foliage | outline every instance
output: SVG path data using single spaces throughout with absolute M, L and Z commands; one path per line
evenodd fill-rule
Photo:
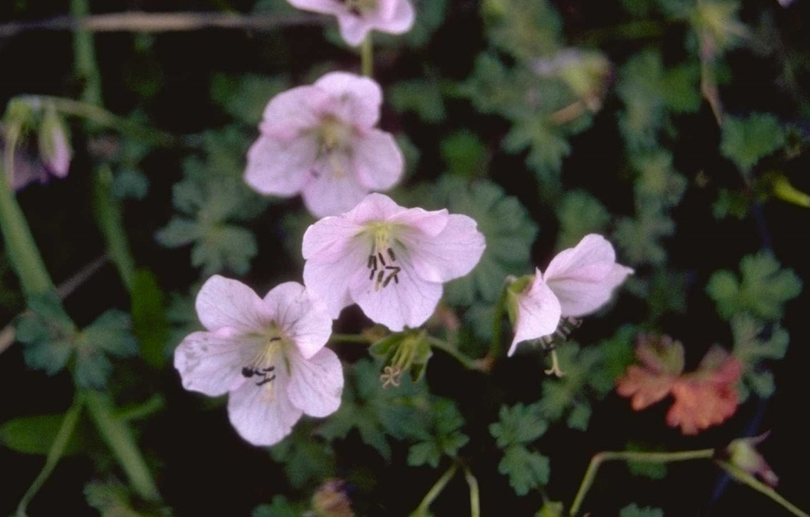
M 547 431 L 548 423 L 542 418 L 539 405 L 535 404 L 528 406 L 518 404 L 512 407 L 502 406 L 499 415 L 499 422 L 491 424 L 489 428 L 490 433 L 496 440 L 497 446 L 504 451 L 504 456 L 497 469 L 503 474 L 507 474 L 511 485 L 517 495 L 526 495 L 531 489 L 539 487 L 548 483 L 550 467 L 548 458 L 537 452 L 530 450 L 527 446 L 535 441 Z

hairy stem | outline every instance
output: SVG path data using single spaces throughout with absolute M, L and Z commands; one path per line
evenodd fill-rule
M 477 480 L 470 470 L 466 466 L 464 469 L 465 479 L 469 487 L 470 495 L 471 517 L 480 517 L 480 497 L 479 486 Z
M 793 514 L 799 517 L 810 517 L 810 514 L 803 511 L 788 501 L 769 486 L 760 481 L 750 474 L 731 464 L 723 461 L 716 461 L 717 465 L 738 481 L 767 496 Z
M 371 78 L 373 77 L 373 45 L 371 32 L 368 32 L 361 45 L 361 68 L 363 76 Z
M 430 489 L 414 512 L 410 515 L 413 517 L 419 517 L 428 515 L 427 511 L 429 507 L 433 502 L 441 493 L 458 469 L 458 465 L 454 463 L 439 479 Z
M 126 236 L 120 202 L 114 198 L 111 190 L 112 172 L 108 165 L 101 165 L 96 171 L 93 184 L 94 209 L 96 218 L 106 242 L 107 254 L 117 269 L 120 277 L 127 289 L 131 293 L 136 266 Z

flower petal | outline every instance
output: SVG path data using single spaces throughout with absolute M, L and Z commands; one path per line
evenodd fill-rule
M 478 231 L 476 221 L 465 215 L 454 214 L 447 216 L 447 224 L 441 233 L 435 237 L 429 238 L 419 233 L 407 233 L 403 238 L 410 253 L 410 257 L 413 263 L 414 271 L 426 280 L 434 282 L 445 282 L 468 274 L 478 263 L 486 247 L 484 235 Z
M 245 381 L 240 370 L 246 362 L 245 358 L 251 355 L 251 351 L 261 344 L 257 339 L 252 340 L 243 334 L 235 334 L 230 328 L 215 332 L 195 332 L 187 336 L 174 351 L 174 366 L 180 372 L 184 389 L 200 392 L 210 396 L 218 396 L 237 388 Z
M 295 344 L 305 359 L 309 359 L 319 351 L 326 343 L 331 335 L 332 321 L 323 302 L 313 297 L 302 285 L 295 282 L 286 282 L 275 287 L 264 297 L 264 302 L 274 315 L 274 320 L 279 327 Z
M 355 246 L 355 239 L 363 230 L 361 226 L 343 217 L 326 217 L 310 226 L 303 235 L 302 254 L 305 260 L 313 260 L 320 263 L 332 263 L 347 256 Z
M 293 196 L 302 190 L 312 175 L 312 170 L 315 164 L 318 148 L 316 140 L 306 136 L 294 139 L 287 143 L 269 136 L 261 136 L 249 149 L 247 157 L 247 166 L 244 176 L 246 183 L 255 190 L 266 195 Z
M 317 260 L 315 256 L 305 261 L 303 273 L 304 283 L 311 292 L 325 303 L 331 317 L 335 319 L 339 317 L 341 310 L 345 307 L 353 303 L 350 293 L 350 284 L 353 277 L 358 276 L 367 278 L 368 272 L 366 266 L 369 250 L 358 246 L 347 246 L 345 255 L 337 261 L 324 263 Z
M 402 177 L 404 170 L 404 159 L 396 142 L 391 134 L 373 128 L 365 134 L 357 136 L 354 141 L 351 167 L 361 184 L 369 190 L 386 190 L 394 186 Z
M 260 126 L 263 135 L 269 136 L 285 141 L 289 141 L 298 136 L 303 131 L 316 126 L 320 121 L 319 114 L 315 108 L 327 100 L 329 96 L 321 90 L 311 85 L 296 87 L 278 94 L 271 99 L 265 108 Z
M 383 194 L 374 193 L 370 193 L 355 207 L 344 215 L 344 217 L 356 223 L 361 224 L 372 221 L 386 221 L 407 210 L 396 203 L 389 197 Z
M 410 30 L 413 25 L 415 18 L 414 10 L 411 4 L 408 0 L 394 0 L 394 7 L 392 16 L 388 17 L 386 12 L 386 22 L 375 26 L 378 30 L 394 34 L 401 34 Z
M 399 237 L 403 240 L 417 246 L 428 243 L 430 239 L 439 235 L 445 230 L 450 219 L 449 212 L 445 209 L 433 211 L 427 211 L 421 208 L 411 208 L 392 215 L 388 218 L 388 222 L 402 227 Z
M 371 24 L 364 18 L 348 12 L 337 13 L 339 28 L 342 37 L 350 46 L 357 47 L 362 43 L 368 33 L 372 28 Z
M 302 196 L 307 209 L 317 217 L 333 216 L 347 212 L 356 206 L 364 197 L 368 193 L 368 189 L 360 184 L 351 169 L 348 158 L 344 154 L 332 153 L 318 160 L 314 169 L 315 177 L 302 188 Z
M 336 2 L 333 0 L 288 0 L 289 3 L 295 7 L 300 9 L 329 14 L 335 14 L 344 11 L 345 7 L 340 2 Z
M 517 311 L 515 325 L 515 335 L 507 355 L 511 356 L 515 351 L 519 343 L 526 340 L 539 338 L 554 332 L 559 324 L 561 313 L 560 305 L 555 295 L 542 279 L 539 271 L 528 291 L 517 296 Z
M 394 279 L 389 280 L 384 288 L 376 277 L 370 280 L 366 271 L 361 275 L 355 275 L 351 278 L 349 287 L 352 298 L 372 321 L 386 325 L 391 331 L 400 331 L 406 326 L 413 328 L 420 326 L 433 314 L 443 291 L 441 283 L 428 282 L 422 279 L 414 270 L 407 256 L 399 258 L 397 263 L 401 269 Z
M 259 297 L 251 288 L 236 280 L 228 279 L 218 275 L 214 275 L 207 280 L 198 293 L 195 305 L 198 316 L 203 326 L 209 330 L 215 330 L 228 327 L 247 333 L 262 329 L 267 316 Z
M 245 382 L 241 387 L 230 394 L 228 402 L 228 410 L 230 421 L 239 434 L 247 441 L 254 445 L 269 446 L 279 442 L 291 432 L 293 426 L 298 420 L 302 414 L 301 410 L 292 404 L 287 395 L 287 386 L 289 381 L 282 369 L 278 369 L 276 373 L 277 377 L 269 383 L 259 387 L 254 382 Z
M 338 101 L 334 106 L 332 115 L 357 128 L 370 128 L 376 124 L 379 118 L 380 108 L 382 101 L 382 92 L 380 87 L 373 79 L 346 72 L 332 72 L 326 74 L 315 82 L 314 86 L 320 89 L 333 99 Z
M 287 393 L 292 404 L 308 415 L 318 417 L 324 417 L 336 411 L 340 405 L 344 381 L 342 366 L 336 354 L 331 349 L 323 348 L 308 360 L 295 351 L 291 351 L 288 355 L 291 367 L 290 382 L 287 386 Z

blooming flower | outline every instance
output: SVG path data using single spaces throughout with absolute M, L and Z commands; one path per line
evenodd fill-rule
M 352 210 L 340 216 L 324 218 L 308 228 L 303 238 L 304 280 L 309 290 L 325 301 L 333 318 L 337 318 L 342 308 L 356 302 L 369 318 L 396 331 L 421 325 L 431 316 L 443 292 L 442 283 L 469 273 L 478 262 L 485 248 L 484 237 L 474 220 L 464 215 L 450 215 L 447 210 L 427 211 L 419 208 L 405 209 L 383 194 L 370 194 Z
M 580 317 L 594 312 L 609 301 L 613 291 L 634 270 L 616 263 L 614 250 L 611 244 L 600 235 L 588 234 L 575 247 L 564 250 L 553 258 L 544 274 L 538 268 L 534 277 L 515 282 L 509 294 L 515 333 L 508 355 L 512 355 L 521 341 L 539 338 L 553 333 L 557 328 L 561 317 Z
M 404 165 L 402 154 L 392 136 L 373 127 L 378 121 L 382 95 L 380 88 L 373 80 L 344 72 L 334 72 L 325 75 L 312 85 L 293 88 L 274 97 L 266 107 L 260 127 L 261 135 L 249 150 L 244 180 L 259 193 L 290 197 L 300 192 L 309 211 L 318 217 L 340 214 L 351 209 L 371 190 L 385 190 L 395 185 L 402 176 Z
M 183 340 L 175 351 L 175 366 L 180 373 L 185 388 L 212 396 L 229 393 L 228 411 L 231 422 L 242 437 L 253 445 L 273 445 L 284 438 L 303 413 L 322 418 L 339 408 L 344 380 L 340 361 L 332 351 L 324 347 L 331 333 L 331 319 L 322 304 L 312 297 L 303 286 L 294 282 L 283 283 L 273 289 L 262 299 L 242 283 L 215 275 L 204 284 L 196 298 L 196 309 L 202 324 L 207 330 L 192 333 Z
M 631 405 L 634 410 L 641 410 L 663 399 L 671 394 L 675 400 L 666 417 L 668 424 L 673 427 L 680 426 L 682 433 L 692 435 L 705 428 L 722 423 L 736 411 L 738 400 L 736 385 L 743 372 L 742 362 L 721 348 L 716 346 L 709 350 L 694 373 L 683 374 L 684 362 L 683 344 L 667 337 L 655 338 L 641 335 L 635 353 L 643 365 L 631 365 L 623 376 L 617 380 L 617 392 L 622 396 L 631 398 Z
M 364 39 L 369 31 L 373 29 L 394 34 L 401 34 L 407 32 L 412 27 L 414 20 L 414 10 L 409 0 L 288 0 L 290 4 L 300 9 L 323 13 L 337 16 L 341 34 L 344 40 L 351 46 L 358 46 Z

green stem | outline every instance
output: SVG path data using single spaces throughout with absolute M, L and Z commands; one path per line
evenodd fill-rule
M 470 490 L 470 495 L 471 517 L 480 517 L 480 505 L 479 486 L 477 480 L 470 470 L 465 466 L 464 471 L 466 480 Z
M 127 289 L 131 293 L 136 266 L 126 236 L 120 202 L 114 198 L 111 190 L 112 172 L 108 165 L 101 165 L 97 170 L 93 182 L 95 213 L 98 224 L 105 238 L 107 247 L 107 254 L 118 270 L 120 276 Z
M 61 425 L 51 446 L 46 457 L 46 462 L 43 468 L 22 497 L 17 507 L 16 512 L 18 517 L 25 517 L 27 514 L 27 506 L 48 478 L 58 463 L 64 452 L 75 429 L 82 408 L 83 402 L 81 395 L 77 395 L 73 403 L 66 413 Z
M 582 38 L 583 43 L 593 46 L 603 45 L 606 41 L 615 40 L 633 40 L 658 37 L 664 34 L 667 27 L 663 23 L 654 21 L 645 20 L 626 23 L 616 26 L 597 29 L 585 32 Z
M 4 165 L 0 165 L 0 230 L 3 235 L 6 252 L 19 278 L 26 296 L 44 293 L 55 289 L 34 240 L 24 215 L 12 191 L 8 179 L 14 172 L 14 157 L 17 139 L 19 135 L 19 127 L 8 127 L 4 155 Z M 5 171 L 12 171 L 8 175 Z
M 333 333 L 330 337 L 330 341 L 333 342 L 358 343 L 359 344 L 371 344 L 369 339 L 362 335 L 358 334 L 337 334 Z
M 42 95 L 23 95 L 16 97 L 35 108 L 40 106 L 47 105 L 53 106 L 60 113 L 85 119 L 101 126 L 109 127 L 123 134 L 150 144 L 165 146 L 173 145 L 178 140 L 174 136 L 156 129 L 146 127 L 116 115 L 99 106 L 67 98 Z
M 114 406 L 109 395 L 95 391 L 85 391 L 85 397 L 88 411 L 100 435 L 110 449 L 125 473 L 133 489 L 141 499 L 154 501 L 160 499 L 159 493 L 144 459 L 139 450 L 128 426 L 124 421 L 113 416 Z
M 750 474 L 729 463 L 722 461 L 716 461 L 717 465 L 728 473 L 737 480 L 747 485 L 753 489 L 765 495 L 770 498 L 793 514 L 799 517 L 810 517 L 810 515 L 797 507 L 788 501 L 769 486 L 763 483 Z
M 715 453 L 715 449 L 703 449 L 699 450 L 676 452 L 654 452 L 632 451 L 618 451 L 614 452 L 608 451 L 598 453 L 592 458 L 569 512 L 570 516 L 575 517 L 579 511 L 586 495 L 594 481 L 598 470 L 603 462 L 616 460 L 623 461 L 654 463 L 664 463 L 702 459 L 712 459 Z
M 101 87 L 100 76 L 97 65 L 93 34 L 85 30 L 79 30 L 74 33 L 73 39 L 74 53 L 74 70 L 79 80 L 85 84 L 82 94 L 82 101 L 92 105 L 101 105 Z M 70 7 L 71 15 L 76 18 L 83 18 L 90 15 L 89 0 L 71 0 Z
M 446 342 L 440 339 L 430 336 L 425 337 L 432 348 L 433 347 L 442 350 L 456 359 L 464 366 L 469 369 L 474 370 L 486 371 L 485 362 L 473 359 L 467 356 Z
M 366 36 L 361 45 L 361 65 L 362 75 L 369 78 L 373 77 L 373 45 L 371 32 L 369 31 Z
M 508 279 L 503 288 L 495 308 L 493 319 L 492 340 L 489 353 L 489 358 L 493 360 L 499 356 L 501 352 L 501 344 L 503 332 L 503 318 L 506 310 L 506 306 L 508 295 L 509 283 Z
M 413 517 L 419 517 L 427 515 L 427 511 L 429 507 L 440 494 L 458 469 L 458 465 L 454 463 L 439 479 L 430 489 L 414 512 L 410 515 Z

